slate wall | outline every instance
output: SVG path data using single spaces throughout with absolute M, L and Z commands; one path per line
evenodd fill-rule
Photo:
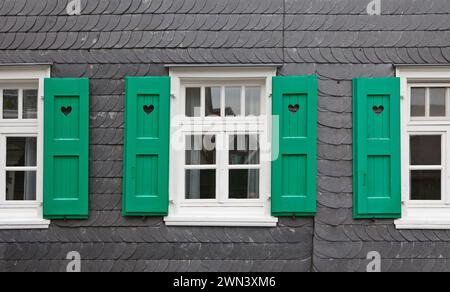
M 84 271 L 364 271 L 368 262 L 365 258 L 369 251 L 379 251 L 383 258 L 383 271 L 450 270 L 450 231 L 397 231 L 391 220 L 352 220 L 352 120 L 351 79 L 355 77 L 394 76 L 394 64 L 448 64 L 450 60 L 450 0 L 382 0 L 382 16 L 366 15 L 367 0 L 82 0 L 83 8 L 80 16 L 66 16 L 67 0 L 0 0 L 0 63 L 53 63 L 52 77 L 91 77 L 90 217 L 88 221 L 53 221 L 50 230 L 26 231 L 0 231 L 0 271 L 32 271 L 41 270 L 64 271 L 68 262 L 65 258 L 69 251 L 78 251 L 82 254 Z M 319 78 L 318 147 L 318 213 L 316 219 L 282 219 L 278 228 L 196 228 L 166 227 L 161 218 L 144 218 L 126 219 L 121 216 L 124 90 L 124 76 L 167 75 L 164 64 L 250 64 L 281 63 L 280 75 L 318 74 Z

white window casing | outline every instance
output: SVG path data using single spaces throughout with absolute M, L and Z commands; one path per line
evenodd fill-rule
M 24 66 L 4 66 L 0 67 L 0 91 L 7 89 L 16 89 L 19 91 L 18 108 L 18 119 L 3 119 L 3 99 L 0 103 L 0 229 L 43 229 L 48 228 L 50 221 L 43 219 L 43 165 L 44 127 L 43 123 L 44 107 L 44 79 L 50 76 L 50 65 L 28 65 Z M 8 137 L 36 137 L 36 166 L 28 167 L 6 167 L 6 142 Z M 7 200 L 6 193 L 6 171 L 14 171 L 36 171 L 36 200 L 20 201 Z M 37 90 L 37 119 L 23 119 L 22 112 L 23 107 L 22 96 L 22 91 L 28 89 Z M 2 91 L 0 97 L 3 97 Z
M 271 121 L 272 105 L 271 94 L 272 77 L 276 75 L 276 68 L 269 67 L 250 68 L 235 68 L 231 67 L 215 68 L 178 67 L 170 69 L 171 83 L 171 130 L 169 196 L 170 196 L 169 215 L 165 219 L 166 224 L 170 226 L 228 226 L 275 227 L 279 219 L 271 216 L 270 195 L 271 159 L 260 150 L 261 159 L 259 165 L 230 165 L 228 148 L 230 135 L 258 135 L 260 140 L 271 143 Z M 191 166 L 185 165 L 185 149 L 178 145 L 185 145 L 184 137 L 192 135 L 206 135 L 213 134 L 216 138 L 216 164 L 211 165 Z M 185 180 L 185 169 L 214 169 L 216 173 L 216 197 L 212 199 L 186 199 Z M 229 198 L 228 187 L 230 169 L 254 169 L 259 170 L 259 198 L 239 200 Z M 247 87 L 261 87 L 261 115 L 257 117 L 247 116 L 243 112 L 245 107 L 244 92 Z M 205 117 L 205 87 L 216 87 L 221 89 L 220 110 L 220 116 Z M 231 87 L 241 88 L 240 116 L 226 116 L 224 90 Z M 186 88 L 201 88 L 201 115 L 197 117 L 186 117 Z

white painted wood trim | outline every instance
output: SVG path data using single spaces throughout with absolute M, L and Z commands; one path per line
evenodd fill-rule
M 446 150 L 450 144 L 450 118 L 426 118 L 428 119 L 415 118 L 411 119 L 410 114 L 410 95 L 412 86 L 423 87 L 449 87 L 450 83 L 450 66 L 446 67 L 405 67 L 397 68 L 396 74 L 401 80 L 401 116 L 402 174 L 402 218 L 395 221 L 396 229 L 450 229 L 450 173 L 447 168 L 450 164 L 450 153 Z M 441 201 L 409 201 L 410 185 L 409 180 L 410 176 L 409 153 L 410 153 L 409 138 L 411 134 L 421 134 L 425 135 L 434 134 L 442 135 L 443 139 L 442 143 L 443 161 L 443 180 L 442 185 L 443 193 L 443 197 Z M 449 101 L 449 94 L 447 89 L 447 101 Z M 450 105 L 447 102 L 447 113 Z
M 200 201 L 202 200 L 184 201 L 184 179 L 179 179 L 184 176 L 184 167 L 177 167 L 177 161 L 184 161 L 184 156 L 173 149 L 172 145 L 175 141 L 171 139 L 170 162 L 170 176 L 169 191 L 170 197 L 169 216 L 164 219 L 168 226 L 238 226 L 261 227 L 272 227 L 277 225 L 279 219 L 271 216 L 270 199 L 270 190 L 271 162 L 261 162 L 260 167 L 263 171 L 260 175 L 260 199 L 244 201 L 236 200 L 224 200 L 224 193 L 219 191 L 217 200 Z M 214 86 L 259 86 L 263 89 L 262 96 L 265 106 L 261 110 L 261 114 L 271 117 L 272 109 L 271 95 L 272 91 L 272 77 L 276 76 L 277 70 L 272 67 L 260 67 L 256 68 L 248 67 L 234 68 L 222 67 L 214 68 L 210 67 L 206 68 L 170 68 L 172 101 L 171 110 L 172 121 L 174 117 L 183 116 L 185 108 L 185 90 L 187 86 L 191 87 Z M 227 123 L 222 118 L 203 118 L 203 112 L 201 118 L 183 118 L 179 121 L 171 123 L 171 137 L 174 137 L 175 132 L 179 130 L 186 132 L 196 132 L 201 133 L 201 129 L 196 129 L 197 124 L 225 127 Z M 271 120 L 252 118 L 251 124 L 265 127 L 263 131 L 250 131 L 262 135 L 271 142 Z M 220 172 L 225 172 L 227 163 L 212 165 Z M 236 122 L 249 122 L 249 118 L 238 117 L 226 119 Z M 204 110 L 204 90 L 201 90 L 201 101 L 202 113 Z M 226 136 L 218 135 L 217 140 L 226 142 Z M 224 111 L 224 99 L 222 93 L 222 111 Z M 226 159 L 218 155 L 217 160 Z M 223 189 L 227 186 L 216 186 Z M 223 164 L 222 171 L 219 167 Z
M 1 133 L 11 135 L 25 133 L 33 134 L 37 136 L 37 181 L 36 202 L 6 202 L 3 198 L 4 194 L 0 195 L 0 229 L 47 229 L 51 221 L 43 219 L 43 165 L 44 161 L 43 157 L 44 137 L 44 79 L 51 77 L 51 70 L 50 65 L 27 65 L 25 66 L 4 66 L 0 67 L 0 86 L 11 85 L 20 85 L 33 83 L 37 84 L 38 94 L 38 120 L 34 122 L 22 121 L 23 122 L 5 121 L 1 122 L 8 128 Z M 0 156 L 7 150 L 1 148 Z M 5 189 L 1 181 L 0 186 L 1 190 Z

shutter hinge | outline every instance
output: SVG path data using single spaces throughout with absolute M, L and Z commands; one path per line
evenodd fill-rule
M 402 95 L 401 94 L 400 99 L 404 100 L 402 99 L 405 99 L 405 97 L 406 96 Z
M 169 203 L 172 205 L 175 203 L 173 199 L 172 199 L 168 201 L 170 202 Z
M 172 99 L 176 99 L 176 98 L 175 94 L 172 94 L 170 95 Z
M 39 98 L 42 100 L 44 100 L 44 95 Z
M 271 92 L 269 95 L 270 100 L 273 96 L 273 94 Z

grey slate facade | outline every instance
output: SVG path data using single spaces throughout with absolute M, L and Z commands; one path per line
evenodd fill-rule
M 0 271 L 65 271 L 68 251 L 81 252 L 83 271 L 366 271 L 368 251 L 379 251 L 383 258 L 383 271 L 450 271 L 450 231 L 397 231 L 392 220 L 352 220 L 352 77 L 395 76 L 394 64 L 448 64 L 450 60 L 450 0 L 382 0 L 382 16 L 368 16 L 365 10 L 370 0 L 82 0 L 83 8 L 80 16 L 68 16 L 66 12 L 67 0 L 0 0 L 0 64 L 21 63 L 52 63 L 52 77 L 87 77 L 91 79 L 90 140 L 90 219 L 86 221 L 53 221 L 49 230 L 0 230 Z M 316 218 L 296 219 L 281 219 L 278 228 L 254 228 L 166 227 L 162 218 L 123 218 L 121 212 L 124 111 L 124 76 L 167 75 L 166 64 L 282 64 L 279 75 L 302 75 L 315 74 L 319 76 L 318 149 L 318 212 Z

